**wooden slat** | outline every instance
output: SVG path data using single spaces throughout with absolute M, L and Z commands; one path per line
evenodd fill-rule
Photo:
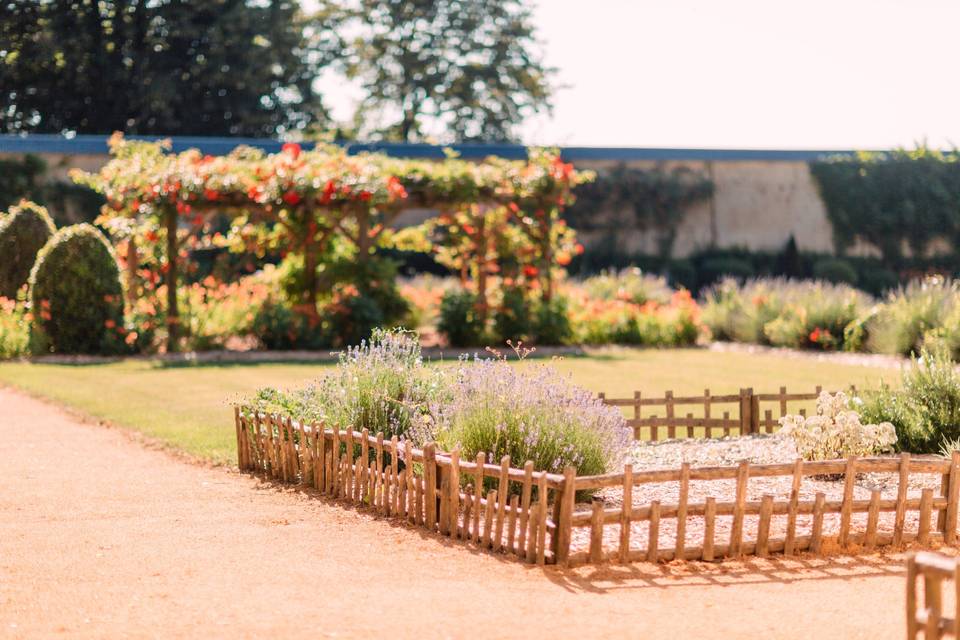
M 461 538 L 464 540 L 471 540 L 471 519 L 473 504 L 473 485 L 469 483 L 465 489 L 464 506 L 464 521 L 462 534 Z
M 675 549 L 676 557 L 680 558 L 684 557 L 684 551 L 686 534 L 687 514 L 687 508 L 690 474 L 690 467 L 689 463 L 685 462 L 681 464 L 678 501 L 676 538 Z
M 774 497 L 771 495 L 767 494 L 762 497 L 761 503 L 760 518 L 759 517 L 756 547 L 756 555 L 760 557 L 765 557 L 769 554 L 768 539 L 769 541 L 770 522 L 772 514 Z
M 850 457 L 846 462 L 843 499 L 838 543 L 842 549 L 847 547 L 852 513 L 852 505 L 854 497 L 854 485 L 856 477 L 856 457 Z
M 876 544 L 877 531 L 879 512 L 879 506 L 881 495 L 880 490 L 874 489 L 871 493 L 871 498 L 870 509 L 868 513 L 867 524 L 864 540 L 864 545 L 866 549 L 871 550 L 875 548 Z
M 392 515 L 398 515 L 400 506 L 399 497 L 399 458 L 398 435 L 393 435 L 390 442 L 391 472 L 391 483 L 390 498 L 388 508 L 388 512 Z
M 482 547 L 487 548 L 491 545 L 494 513 L 494 509 L 497 498 L 497 490 L 491 490 L 487 495 L 485 508 L 483 533 L 482 542 Z
M 659 501 L 652 501 L 650 504 L 650 515 L 648 531 L 647 562 L 657 562 L 658 558 L 659 537 L 660 507 Z
M 631 464 L 624 465 L 624 479 L 622 493 L 622 501 L 620 525 L 619 548 L 619 562 L 624 563 L 629 561 L 631 530 L 632 505 L 633 473 Z M 573 485 L 571 482 L 571 489 Z
M 436 528 L 437 524 L 436 476 L 435 444 L 431 442 L 424 447 L 425 463 L 424 462 L 425 470 L 424 476 L 425 490 L 424 500 L 425 504 L 425 521 L 426 527 L 432 531 Z
M 572 537 L 572 519 L 576 501 L 575 490 L 576 468 L 569 466 L 564 469 L 564 482 L 559 499 L 560 503 L 560 515 L 557 522 L 558 530 L 558 541 L 555 551 L 557 564 L 561 566 L 567 565 Z M 525 540 L 524 529 L 526 522 L 525 515 L 521 514 L 520 529 L 517 550 L 523 549 Z M 523 497 L 524 511 L 529 504 L 530 496 L 530 489 L 529 480 L 525 480 L 522 492 Z M 531 474 L 533 465 L 531 461 L 527 461 L 525 467 Z M 624 470 L 627 474 L 631 465 L 626 465 Z M 625 494 L 624 498 L 625 504 L 628 499 L 629 494 Z
M 485 452 L 479 452 L 476 457 L 476 466 L 474 478 L 474 489 L 476 498 L 477 498 L 474 510 L 473 535 L 473 541 L 475 544 L 479 543 L 480 537 L 481 513 L 481 505 L 484 488 L 483 479 L 483 469 L 485 462 Z
M 460 492 L 460 451 L 457 447 L 451 454 L 451 464 L 449 474 L 450 493 L 449 497 L 448 512 L 449 523 L 448 528 L 452 537 L 457 537 L 459 528 L 459 518 L 460 506 L 459 502 Z
M 501 472 L 498 481 L 498 499 L 495 530 L 493 544 L 494 551 L 500 551 L 502 547 L 503 536 L 503 532 L 505 524 L 505 511 L 507 502 L 509 495 L 509 484 L 510 455 L 504 455 L 501 460 Z
M 590 562 L 597 564 L 601 562 L 603 557 L 603 522 L 602 518 L 603 510 L 603 501 L 595 498 L 592 503 L 592 517 L 590 535 L 590 541 L 589 554 Z
M 744 511 L 749 473 L 749 462 L 743 461 L 738 465 L 737 478 L 735 507 L 731 529 L 729 550 L 732 557 L 737 557 L 741 555 L 743 527 Z
M 813 553 L 819 553 L 822 542 L 822 531 L 825 496 L 822 492 L 818 492 L 815 497 L 810 548 Z
M 941 530 L 946 544 L 954 544 L 956 541 L 956 537 L 958 513 L 958 499 L 960 499 L 960 451 L 953 451 L 951 458 L 951 466 L 948 478 L 947 505 L 945 512 L 944 522 Z M 960 614 L 957 615 L 958 619 L 960 619 Z
M 508 515 L 507 532 L 506 551 L 509 553 L 515 552 L 516 548 L 515 546 L 517 518 L 519 510 L 520 496 L 516 494 L 511 495 Z
M 900 457 L 899 466 L 899 475 L 897 505 L 894 528 L 893 541 L 893 546 L 898 546 L 902 545 L 905 517 L 905 504 L 907 496 L 910 464 L 910 453 L 902 453 Z
M 917 540 L 918 544 L 923 545 L 929 544 L 931 520 L 931 512 L 933 497 L 933 489 L 926 488 L 922 490 L 920 507 Z
M 799 495 L 803 473 L 803 460 L 799 458 L 794 463 L 794 473 L 793 473 L 785 539 L 784 555 L 791 556 L 794 552 L 794 544 L 796 537 L 796 526 Z M 781 392 L 785 394 L 785 387 L 781 387 Z
M 407 506 L 406 505 L 407 520 L 412 523 L 417 523 L 416 498 L 416 488 L 415 484 L 416 480 L 413 453 L 413 447 L 410 440 L 406 440 L 404 446 L 405 465 L 407 472 L 407 486 L 406 490 Z
M 548 503 L 547 479 L 545 474 L 541 473 L 538 477 L 537 482 L 539 507 L 538 514 L 536 546 L 537 551 L 536 556 L 536 562 L 539 566 L 545 564 Z
M 705 561 L 714 561 L 714 537 L 716 506 L 716 501 L 714 497 L 707 497 L 704 518 L 704 536 L 702 550 L 702 559 Z

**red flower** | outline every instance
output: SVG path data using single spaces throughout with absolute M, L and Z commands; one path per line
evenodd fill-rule
M 408 194 L 399 179 L 395 176 L 389 176 L 387 183 L 387 189 L 390 196 L 396 199 L 402 199 L 406 198 Z
M 821 331 L 819 327 L 816 327 L 809 335 L 809 340 L 812 342 L 817 343 L 821 336 Z
M 182 202 L 183 201 L 177 201 L 176 206 L 177 212 L 181 214 L 188 214 L 191 210 L 191 206 Z
M 370 193 L 370 192 L 365 190 L 360 192 L 358 197 L 362 201 L 370 201 L 372 198 L 372 193 Z
M 116 323 L 115 321 L 111 319 L 107 319 L 104 323 L 105 327 L 109 329 L 116 327 Z
M 556 262 L 561 266 L 565 266 L 569 265 L 572 259 L 568 253 L 563 252 L 558 254 L 556 258 Z
M 289 205 L 294 206 L 300 203 L 302 199 L 298 193 L 294 191 L 287 191 L 282 197 L 284 202 Z
M 578 243 L 575 247 L 575 254 L 580 255 L 584 253 L 584 247 L 582 244 Z
M 333 180 L 329 180 L 326 184 L 324 188 L 323 195 L 321 199 L 321 203 L 325 204 L 329 203 L 336 192 L 336 185 Z
M 531 278 L 536 277 L 539 273 L 538 267 L 528 265 L 524 267 L 523 272 L 526 276 Z
M 149 242 L 156 242 L 158 238 L 158 236 L 156 232 L 151 230 L 145 233 L 145 239 Z
M 287 143 L 282 146 L 282 152 L 291 156 L 293 160 L 297 160 L 300 155 L 302 150 L 300 145 L 295 143 Z
M 204 196 L 207 200 L 212 202 L 218 200 L 220 195 L 218 191 L 211 189 L 204 189 Z
M 511 202 L 510 204 L 509 202 L 508 208 L 514 213 L 518 213 L 519 211 L 519 207 L 515 202 Z

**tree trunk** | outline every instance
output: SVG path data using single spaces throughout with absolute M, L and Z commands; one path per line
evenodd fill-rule
M 126 254 L 124 258 L 126 263 L 126 298 L 128 305 L 132 306 L 135 302 L 137 298 L 137 271 L 139 267 L 139 256 L 135 239 L 132 235 L 128 240 Z
M 369 209 L 362 209 L 357 212 L 357 235 L 358 263 L 365 264 L 369 261 L 371 244 L 369 235 L 370 227 L 370 213 Z
M 553 251 L 551 235 L 552 230 L 550 221 L 545 221 L 542 225 L 542 264 L 541 268 L 542 288 L 542 302 L 547 303 L 551 301 L 553 294 L 553 275 L 552 271 L 553 255 Z
M 481 207 L 478 211 L 480 215 L 477 221 L 478 251 L 477 289 L 476 310 L 478 320 L 481 326 L 485 326 L 488 313 L 488 303 L 487 294 L 488 280 L 486 263 L 489 249 L 488 244 L 488 236 L 486 228 L 486 213 L 485 209 Z
M 180 320 L 178 308 L 177 291 L 178 269 L 178 252 L 177 231 L 178 215 L 175 207 L 168 206 L 164 219 L 167 236 L 167 270 L 165 279 L 167 287 L 167 326 L 168 332 L 167 351 L 172 353 L 178 351 L 179 325 Z
M 311 313 L 316 314 L 318 280 L 316 275 L 318 259 L 317 252 L 318 246 L 311 238 L 306 244 L 304 248 L 304 281 L 306 290 L 305 293 L 305 303 L 309 306 Z

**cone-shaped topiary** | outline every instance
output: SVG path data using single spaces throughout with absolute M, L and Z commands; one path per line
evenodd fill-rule
M 18 291 L 27 281 L 39 250 L 43 247 L 55 232 L 55 227 L 46 209 L 32 202 L 24 200 L 9 210 L 8 215 L 0 219 L 0 297 L 15 298 Z
M 113 251 L 102 233 L 88 223 L 61 228 L 40 251 L 30 276 L 30 291 L 33 313 L 32 348 L 35 353 L 74 353 L 107 354 L 117 353 L 124 349 L 123 300 L 119 268 Z

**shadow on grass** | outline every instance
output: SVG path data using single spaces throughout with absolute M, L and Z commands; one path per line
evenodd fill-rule
M 278 493 L 294 492 L 317 500 L 321 503 L 354 512 L 382 522 L 395 529 L 402 529 L 446 548 L 456 548 L 460 552 L 517 565 L 521 570 L 539 572 L 550 582 L 570 592 L 606 593 L 615 591 L 652 589 L 661 590 L 688 587 L 784 584 L 811 581 L 853 580 L 874 577 L 902 578 L 906 575 L 905 554 L 897 552 L 853 555 L 816 556 L 809 554 L 789 557 L 775 556 L 766 558 L 750 557 L 708 563 L 696 561 L 661 563 L 638 562 L 626 564 L 607 563 L 566 568 L 553 565 L 540 566 L 528 564 L 514 554 L 498 553 L 469 541 L 442 535 L 400 518 L 379 513 L 371 507 L 328 495 L 309 487 L 284 483 L 258 474 L 251 474 L 259 481 L 258 489 Z

